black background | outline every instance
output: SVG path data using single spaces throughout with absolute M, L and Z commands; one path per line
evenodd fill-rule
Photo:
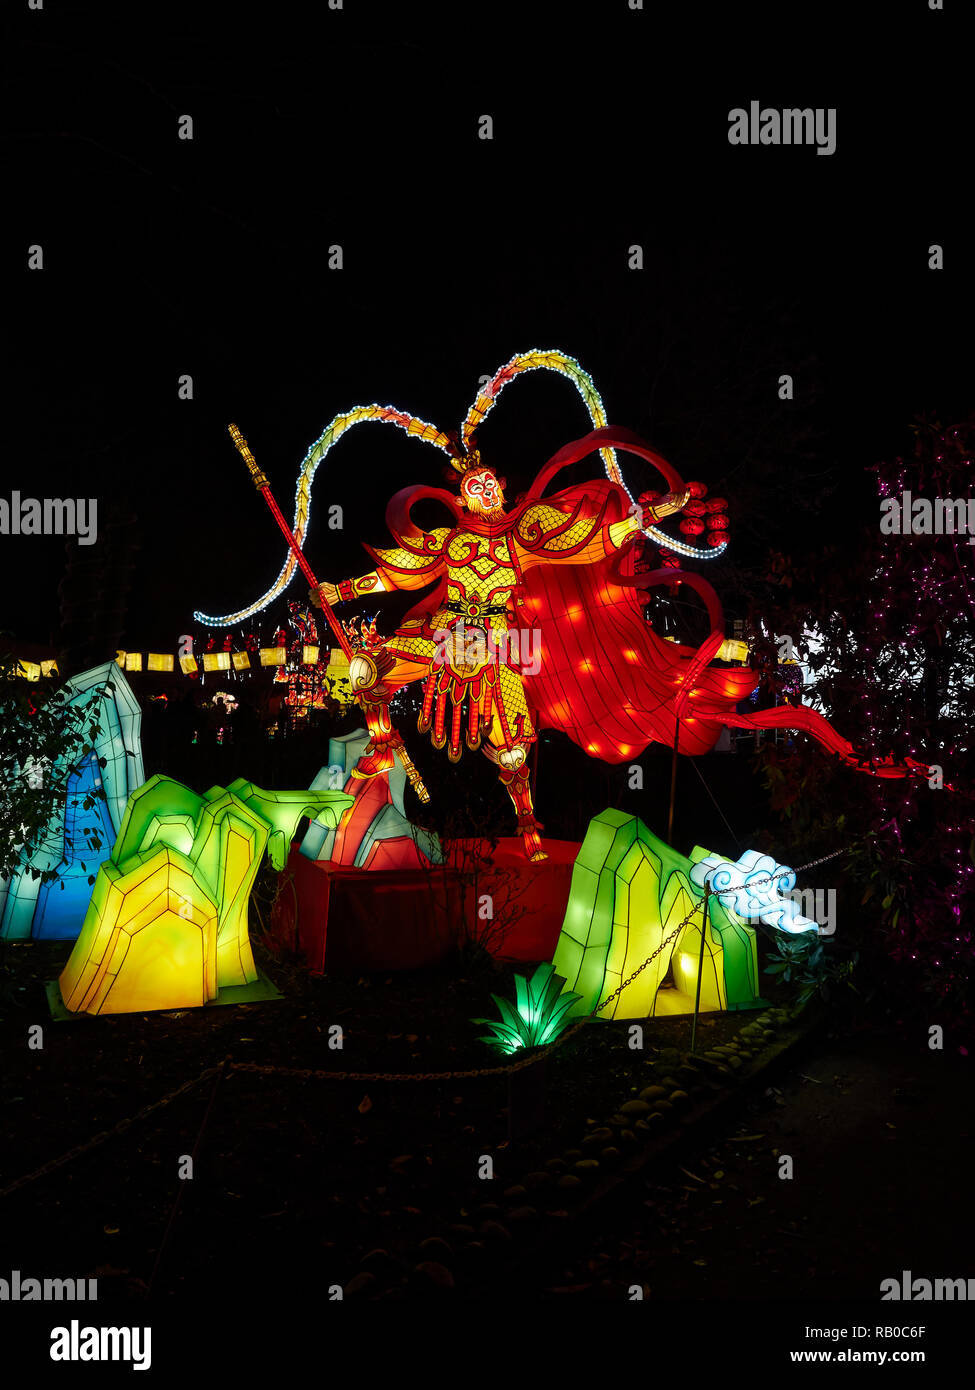
M 823 5 L 704 7 L 531 4 L 445 8 L 347 0 L 343 10 L 285 5 L 242 16 L 224 5 L 174 4 L 108 8 L 46 1 L 43 11 L 19 13 L 6 57 L 10 346 L 2 495 L 97 497 L 100 524 L 119 503 L 136 512 L 141 549 L 124 634 L 131 648 L 173 650 L 195 607 L 216 613 L 254 600 L 278 572 L 285 550 L 226 435 L 228 420 L 240 424 L 288 514 L 300 459 L 335 413 L 363 401 L 389 402 L 446 428 L 458 426 L 482 376 L 528 347 L 557 347 L 579 358 L 602 393 L 611 422 L 636 429 L 681 471 L 729 494 L 739 562 L 770 546 L 797 551 L 850 536 L 876 511 L 867 465 L 911 446 L 910 419 L 927 410 L 947 420 L 969 409 L 972 354 L 961 324 L 972 286 L 966 207 L 967 126 L 959 15 L 925 6 Z M 385 501 L 407 482 L 440 483 L 441 455 L 387 427 L 353 430 L 318 473 L 308 556 L 323 579 L 369 569 L 357 542 L 383 543 Z M 584 408 L 567 381 L 538 372 L 511 385 L 481 433 L 482 450 L 518 491 L 557 448 L 589 428 Z M 4 627 L 26 642 L 56 641 L 63 538 L 1 537 Z M 755 99 L 768 106 L 836 106 L 837 151 L 728 145 L 728 110 Z M 333 501 L 345 506 L 345 532 L 328 532 L 322 519 Z M 778 375 L 795 374 L 796 401 L 777 401 Z M 44 271 L 26 269 L 28 245 L 44 246 Z M 494 142 L 476 139 L 480 114 L 494 116 Z M 926 268 L 930 244 L 945 246 L 945 270 Z M 644 246 L 645 270 L 626 268 L 631 243 Z M 177 400 L 180 374 L 193 375 L 194 401 Z M 326 268 L 331 243 L 343 245 L 345 269 Z M 176 138 L 180 115 L 193 115 L 194 140 Z M 629 466 L 634 492 L 656 480 Z

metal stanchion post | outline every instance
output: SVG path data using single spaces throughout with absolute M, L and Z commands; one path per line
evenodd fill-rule
M 705 940 L 708 922 L 709 900 L 711 893 L 710 885 L 706 882 L 705 887 L 702 914 L 701 941 L 699 955 L 690 1052 L 695 1052 L 697 1027 L 699 1014 Z

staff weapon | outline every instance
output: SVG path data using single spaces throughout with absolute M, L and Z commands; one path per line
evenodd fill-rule
M 246 463 L 255 486 L 262 495 L 276 521 L 305 577 L 312 589 L 319 592 L 323 612 L 342 651 L 350 662 L 354 654 L 350 642 L 331 605 L 321 591 L 321 586 L 271 492 L 267 478 L 258 466 L 248 445 L 237 426 L 231 422 L 228 428 L 236 448 Z M 431 797 L 398 734 L 394 749 L 420 801 L 428 802 Z M 355 697 L 361 702 L 361 694 Z

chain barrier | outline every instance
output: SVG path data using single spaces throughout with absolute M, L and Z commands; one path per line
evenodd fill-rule
M 696 905 L 678 925 L 625 981 L 620 984 L 603 1002 L 594 1008 L 590 1017 L 594 1017 L 603 1010 L 639 975 L 691 920 L 704 905 L 706 898 Z M 759 884 L 772 882 L 777 878 L 800 873 L 848 853 L 862 840 L 878 834 L 894 821 L 888 821 L 876 831 L 868 832 L 845 847 L 795 868 L 783 867 L 776 873 L 749 880 L 747 887 L 753 887 Z M 707 892 L 712 896 L 720 896 L 708 887 Z
M 283 1075 L 305 1079 L 318 1079 L 360 1081 L 419 1082 L 471 1079 L 487 1076 L 508 1075 L 534 1065 L 560 1047 L 588 1022 L 588 1016 L 579 1020 L 550 1043 L 538 1048 L 516 1062 L 492 1067 L 424 1073 L 344 1072 L 324 1069 L 301 1069 L 254 1063 L 231 1063 L 229 1070 L 254 1074 Z
M 767 874 L 759 878 L 749 880 L 749 886 L 769 882 L 792 873 L 798 875 L 806 870 L 851 852 L 860 842 L 868 838 L 874 838 L 896 821 L 894 817 L 874 831 L 866 832 L 848 845 L 840 849 L 795 868 L 783 867 L 774 875 Z
M 203 1070 L 195 1079 L 185 1082 L 162 1098 L 143 1107 L 133 1115 L 122 1120 L 111 1129 L 99 1132 L 86 1142 L 76 1146 L 57 1158 L 46 1163 L 36 1170 L 16 1180 L 0 1190 L 0 1200 L 28 1183 L 57 1169 L 79 1156 L 99 1146 L 107 1140 L 125 1132 L 132 1125 L 176 1099 L 219 1071 L 218 1065 Z
M 780 868 L 775 874 L 766 874 L 757 878 L 749 878 L 745 886 L 750 888 L 762 884 L 770 883 L 779 878 L 791 875 L 797 875 L 805 870 L 819 865 L 849 852 L 852 846 L 848 846 L 793 869 L 787 866 Z M 718 894 L 712 890 L 713 896 Z
M 625 989 L 691 920 L 704 904 L 696 905 L 688 914 L 630 976 L 624 981 L 600 1004 L 594 1007 L 590 1017 L 594 1017 L 605 1008 Z
M 484 1076 L 509 1075 L 537 1064 L 566 1042 L 588 1022 L 588 1018 L 582 1018 L 552 1042 L 511 1064 L 484 1068 L 422 1073 L 346 1072 L 322 1069 L 302 1069 L 227 1060 L 224 1065 L 227 1073 L 236 1072 L 307 1079 L 367 1082 L 427 1082 L 478 1078 Z M 33 1181 L 45 1176 L 110 1139 L 123 1133 L 133 1125 L 218 1073 L 222 1066 L 214 1066 L 206 1069 L 195 1078 L 184 1083 L 160 1099 L 145 1106 L 110 1129 L 98 1133 L 88 1140 L 0 1189 L 0 1200 Z

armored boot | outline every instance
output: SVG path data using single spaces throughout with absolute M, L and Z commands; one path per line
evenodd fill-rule
M 525 748 L 519 745 L 512 749 L 500 751 L 497 757 L 500 780 L 511 798 L 517 813 L 518 830 L 522 835 L 527 856 L 533 862 L 545 860 L 549 856 L 544 852 L 538 831 L 540 827 L 534 815 L 530 784 L 530 772 L 525 759 Z
M 390 693 L 382 683 L 382 675 L 394 662 L 384 653 L 377 658 L 357 652 L 350 661 L 350 682 L 354 691 L 358 693 L 371 741 L 351 772 L 353 778 L 364 780 L 390 772 L 394 762 L 394 749 L 401 740 L 392 727 L 389 711 Z

